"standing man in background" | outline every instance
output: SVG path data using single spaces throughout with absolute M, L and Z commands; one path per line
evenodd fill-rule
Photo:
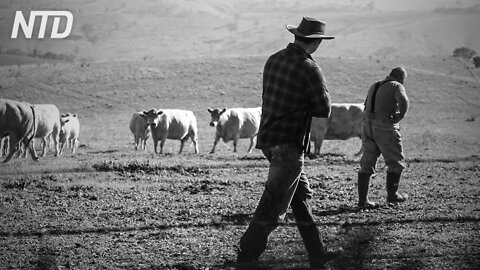
M 311 56 L 318 48 L 323 39 L 331 40 L 335 37 L 325 35 L 325 23 L 314 18 L 304 17 L 298 27 L 288 25 L 286 29 L 295 35 L 295 40 L 284 49 L 270 56 L 265 65 L 263 76 L 262 115 L 257 140 L 257 148 L 261 149 L 270 163 L 269 172 L 264 191 L 248 228 L 240 240 L 237 261 L 238 269 L 254 269 L 258 262 L 259 257 L 265 250 L 269 235 L 279 224 L 284 217 L 289 206 L 291 206 L 297 225 L 306 248 L 312 269 L 324 269 L 326 263 L 339 256 L 341 249 L 335 251 L 327 250 L 313 218 L 309 204 L 312 194 L 308 179 L 303 171 L 304 153 L 308 146 L 311 120 L 312 116 L 329 118 L 331 103 L 324 76 L 319 66 Z
M 360 162 L 361 167 L 358 173 L 358 193 L 359 197 L 358 206 L 361 208 L 374 208 L 378 205 L 368 199 L 368 193 L 370 176 L 374 173 L 378 157 L 382 154 L 386 163 L 387 169 L 386 185 L 387 189 L 387 202 L 392 203 L 396 203 L 405 201 L 409 197 L 405 194 L 402 195 L 397 192 L 402 171 L 405 167 L 402 142 L 401 138 L 399 122 L 403 119 L 408 109 L 409 101 L 403 84 L 407 76 L 406 68 L 400 67 L 395 67 L 385 79 L 377 82 L 372 85 L 369 90 L 365 102 L 365 106 L 363 120 L 363 134 L 362 139 L 363 155 Z

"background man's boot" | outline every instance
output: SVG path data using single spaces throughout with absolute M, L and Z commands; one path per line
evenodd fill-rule
M 371 174 L 365 173 L 358 173 L 358 194 L 359 198 L 358 203 L 358 207 L 363 208 L 373 208 L 377 207 L 377 204 L 371 201 L 369 201 L 368 197 L 368 193 L 370 178 Z
M 408 195 L 406 194 L 401 194 L 397 192 L 401 175 L 401 172 L 387 172 L 387 176 L 386 180 L 387 184 L 387 202 L 392 203 L 397 203 L 402 202 L 408 199 Z

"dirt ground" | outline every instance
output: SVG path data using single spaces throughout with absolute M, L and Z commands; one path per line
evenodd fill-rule
M 201 165 L 202 158 L 186 156 L 185 166 L 145 160 L 134 162 L 101 162 L 93 164 L 96 169 L 77 168 L 72 170 L 2 176 L 2 215 L 0 255 L 3 269 L 234 269 L 235 247 L 251 217 L 262 191 L 268 163 L 258 153 L 243 158 L 225 154 L 225 158 Z M 305 169 L 310 178 L 315 195 L 312 201 L 315 217 L 328 245 L 344 247 L 345 254 L 331 264 L 334 269 L 478 269 L 480 250 L 479 181 L 479 157 L 457 160 L 410 161 L 400 189 L 409 194 L 411 200 L 397 207 L 385 204 L 385 172 L 381 169 L 373 180 L 370 198 L 383 204 L 381 208 L 362 212 L 354 207 L 356 198 L 356 160 L 343 157 L 327 155 L 321 158 L 307 159 Z M 303 245 L 291 214 L 271 236 L 267 250 L 262 256 L 262 264 L 270 269 L 307 269 L 308 265 Z M 68 162 L 92 153 L 87 152 L 67 158 Z M 34 161 L 21 161 L 26 165 Z
M 188 64 L 181 62 L 93 63 L 88 67 L 72 64 L 1 67 L 0 72 L 0 97 L 39 103 L 56 103 L 62 112 L 78 112 L 81 124 L 80 147 L 75 155 L 68 153 L 56 159 L 51 151 L 37 162 L 27 159 L 16 159 L 0 166 L 0 269 L 234 269 L 235 248 L 250 219 L 262 192 L 269 165 L 258 149 L 247 155 L 248 140 L 240 142 L 239 153 L 233 153 L 231 144 L 219 144 L 217 154 L 208 154 L 213 141 L 213 129 L 208 126 L 207 107 L 258 106 L 263 58 L 232 59 L 198 60 Z M 409 200 L 398 206 L 386 205 L 385 177 L 386 169 L 381 159 L 370 190 L 371 199 L 383 204 L 378 210 L 359 211 L 355 206 L 357 196 L 356 179 L 359 157 L 354 157 L 360 144 L 358 139 L 325 142 L 320 157 L 306 157 L 305 170 L 315 193 L 312 200 L 313 212 L 326 243 L 331 246 L 344 248 L 345 254 L 331 263 L 332 269 L 480 269 L 480 208 L 479 103 L 477 71 L 467 69 L 455 59 L 405 59 L 410 80 L 406 85 L 412 103 L 411 110 L 402 124 L 407 164 L 399 189 L 409 194 Z M 154 155 L 150 139 L 146 152 L 134 151 L 127 121 L 133 112 L 153 107 L 190 108 L 198 116 L 201 154 L 195 155 L 190 144 L 183 154 L 177 154 L 179 142 L 167 141 L 164 155 Z M 318 59 L 327 76 L 334 102 L 361 102 L 371 81 L 382 78 L 394 62 L 380 61 L 363 62 L 338 59 Z M 267 269 L 308 269 L 307 257 L 291 213 L 272 235 L 260 262 Z

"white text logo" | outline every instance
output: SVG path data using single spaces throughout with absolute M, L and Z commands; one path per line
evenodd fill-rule
M 35 17 L 41 17 L 40 25 L 39 29 L 38 38 L 41 39 L 45 37 L 45 32 L 47 27 L 47 23 L 48 17 L 53 17 L 53 21 L 52 30 L 50 38 L 55 39 L 59 39 L 66 38 L 70 33 L 72 28 L 73 20 L 73 16 L 71 12 L 67 11 L 31 11 L 28 23 L 27 22 L 21 11 L 16 11 L 11 37 L 12 39 L 16 39 L 18 35 L 19 27 L 21 28 L 24 34 L 27 39 L 31 39 L 33 33 L 35 22 Z M 60 21 L 62 17 L 66 17 L 66 25 L 63 33 L 59 33 Z

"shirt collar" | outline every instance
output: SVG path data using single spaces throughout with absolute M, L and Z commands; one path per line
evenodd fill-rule
M 289 43 L 287 47 L 288 50 L 291 50 L 298 54 L 304 55 L 306 57 L 312 60 L 313 60 L 312 56 L 305 51 L 304 49 L 297 45 L 293 43 Z

